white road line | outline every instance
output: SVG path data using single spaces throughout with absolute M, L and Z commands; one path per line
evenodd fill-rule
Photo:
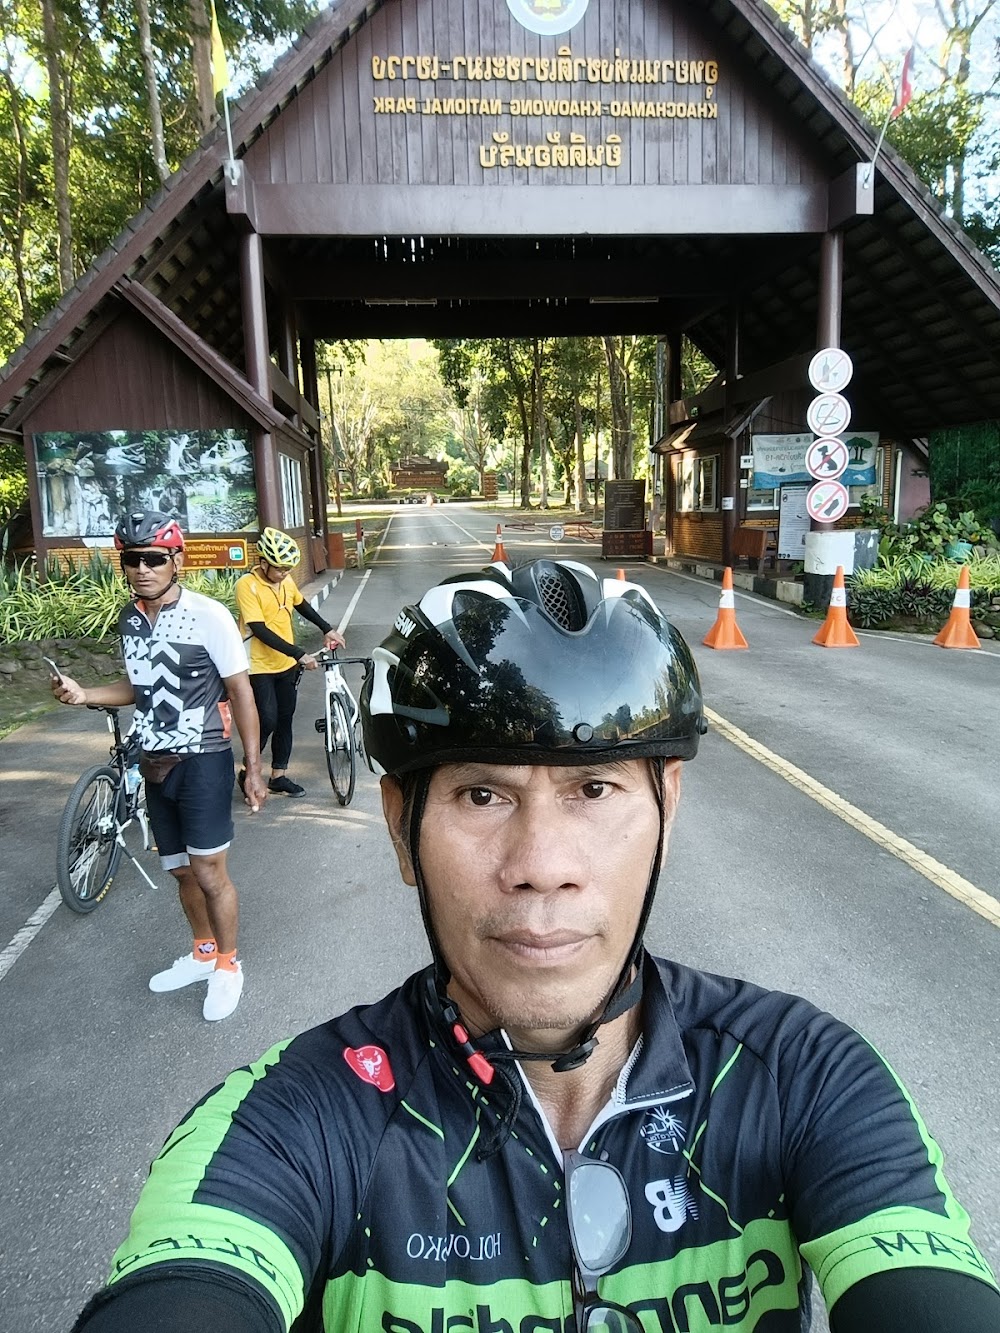
M 0 954 L 0 982 L 4 977 L 58 907 L 62 900 L 58 887 L 54 887 L 40 906 L 13 938 Z
M 741 729 L 706 706 L 705 715 L 715 731 L 807 796 L 913 869 L 919 874 L 995 926 L 1000 927 L 1000 902 L 907 840 L 901 837 L 804 771 L 770 750 Z

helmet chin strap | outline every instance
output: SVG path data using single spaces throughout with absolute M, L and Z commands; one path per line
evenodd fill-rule
M 588 1023 L 573 1046 L 564 1052 L 542 1052 L 511 1049 L 508 1057 L 521 1061 L 549 1062 L 554 1072 L 568 1072 L 582 1067 L 599 1043 L 598 1028 L 612 1022 L 640 1002 L 643 987 L 642 974 L 643 938 L 654 898 L 659 875 L 665 835 L 665 815 L 663 795 L 663 759 L 652 759 L 659 823 L 657 845 L 637 927 L 630 949 L 617 979 L 598 1017 Z M 471 1064 L 476 1057 L 484 1059 L 472 1046 L 459 1021 L 458 1011 L 447 994 L 447 986 L 451 975 L 443 956 L 431 918 L 426 888 L 419 857 L 420 828 L 430 781 L 430 770 L 424 770 L 419 773 L 409 825 L 409 850 L 425 932 L 431 949 L 434 968 L 434 989 L 441 1014 L 463 1049 Z

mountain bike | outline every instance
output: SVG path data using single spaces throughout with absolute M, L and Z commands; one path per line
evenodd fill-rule
M 144 850 L 151 848 L 144 790 L 138 770 L 139 746 L 136 738 L 122 735 L 117 707 L 87 706 L 106 713 L 108 729 L 113 737 L 108 762 L 91 767 L 81 775 L 69 795 L 58 829 L 56 862 L 57 882 L 64 901 L 73 911 L 83 914 L 93 911 L 110 889 L 123 853 L 130 859 L 150 886 L 156 886 L 126 847 L 122 833 L 135 821 L 143 833 Z
M 371 665 L 371 658 L 339 658 L 336 648 L 315 653 L 317 662 L 325 672 L 324 715 L 315 721 L 315 730 L 324 736 L 324 745 L 329 776 L 339 804 L 344 807 L 350 803 L 354 792 L 359 744 L 357 734 L 359 715 L 358 705 L 341 670 L 342 666 L 349 664 L 362 664 L 368 669 Z

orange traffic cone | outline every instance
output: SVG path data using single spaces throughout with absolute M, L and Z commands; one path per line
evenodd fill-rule
M 718 615 L 715 624 L 702 641 L 704 645 L 714 649 L 723 650 L 748 649 L 748 643 L 736 623 L 732 571 L 729 566 L 724 570 Z
M 622 581 L 627 581 L 626 573 L 624 568 L 618 568 L 616 575 L 616 579 Z
M 845 648 L 860 646 L 859 640 L 847 620 L 846 605 L 846 593 L 843 566 L 838 566 L 836 572 L 827 615 L 823 625 L 813 638 L 812 643 L 831 648 L 841 647 Z
M 501 524 L 496 524 L 496 542 L 490 563 L 508 563 L 508 557 L 503 545 L 501 533 L 502 529 Z
M 962 565 L 951 612 L 946 623 L 932 642 L 944 648 L 965 649 L 976 649 L 981 647 L 980 641 L 972 627 L 970 617 L 970 582 L 968 566 Z

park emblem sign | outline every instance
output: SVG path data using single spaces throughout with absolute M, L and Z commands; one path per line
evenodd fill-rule
M 569 31 L 583 18 L 590 0 L 507 0 L 507 8 L 518 23 L 533 33 L 544 35 L 559 35 Z

